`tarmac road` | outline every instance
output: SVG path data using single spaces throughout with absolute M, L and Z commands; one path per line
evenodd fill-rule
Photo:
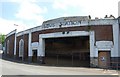
M 2 75 L 118 75 L 118 72 L 114 70 L 111 70 L 103 71 L 103 69 L 90 68 L 76 67 L 61 67 L 45 66 L 36 65 L 26 64 L 13 62 L 5 60 L 4 60 L 0 58 L 0 70 L 1 68 L 0 73 Z

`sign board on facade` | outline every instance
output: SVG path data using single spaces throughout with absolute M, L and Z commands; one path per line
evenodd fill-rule
M 64 17 L 56 19 L 50 20 L 43 22 L 42 27 L 44 29 L 52 28 L 56 28 L 59 27 L 59 28 L 63 26 L 67 26 L 80 25 L 82 21 L 88 20 L 88 17 L 86 16 L 81 16 L 77 17 Z

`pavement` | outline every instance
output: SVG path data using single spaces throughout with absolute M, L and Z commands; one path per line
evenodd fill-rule
M 118 75 L 118 71 L 114 70 L 106 70 L 95 68 L 91 68 L 75 67 L 63 67 L 47 66 L 37 65 L 31 64 L 21 63 L 8 60 L 2 59 L 1 54 L 0 55 L 0 75 Z

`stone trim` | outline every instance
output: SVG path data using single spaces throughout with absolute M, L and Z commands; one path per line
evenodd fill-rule
M 81 26 L 87 26 L 100 25 L 114 25 L 112 24 L 116 23 L 117 19 L 99 19 L 97 20 L 84 20 L 80 23 L 82 24 L 76 25 L 67 25 L 65 26 L 63 25 L 60 27 L 57 25 L 56 26 L 51 28 L 45 29 L 42 28 L 42 25 L 40 26 L 35 27 L 24 31 L 22 31 L 18 33 L 17 32 L 17 36 L 20 36 L 24 34 L 28 34 L 30 32 L 40 31 L 45 30 L 59 28 L 70 27 Z
M 45 44 L 45 38 L 52 38 L 65 37 L 69 37 L 82 36 L 91 36 L 89 37 L 90 39 L 90 57 L 92 57 L 93 56 L 94 58 L 94 51 L 95 53 L 94 49 L 95 51 L 94 46 L 95 36 L 94 31 L 89 31 L 91 32 L 85 31 L 70 31 L 69 34 L 64 33 L 66 34 L 62 34 L 62 32 L 51 33 L 45 34 L 40 34 L 39 37 L 39 47 L 38 56 L 45 56 L 45 46 L 44 48 Z

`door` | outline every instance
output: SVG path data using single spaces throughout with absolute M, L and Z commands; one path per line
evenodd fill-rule
M 37 50 L 32 50 L 33 54 L 32 58 L 32 62 L 37 62 Z
M 110 63 L 110 51 L 99 51 L 98 56 L 98 60 L 99 58 L 98 63 L 100 68 L 108 68 L 108 67 Z

